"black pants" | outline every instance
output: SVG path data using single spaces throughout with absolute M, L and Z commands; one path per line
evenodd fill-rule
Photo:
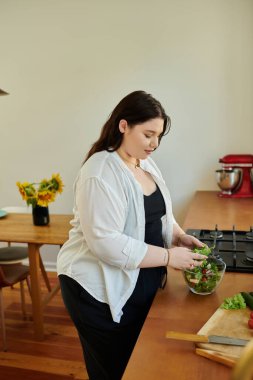
M 87 370 L 90 380 L 120 380 L 123 374 L 151 305 L 157 289 L 160 284 L 160 272 L 158 273 L 156 268 L 148 268 L 140 271 L 136 287 L 132 295 L 124 307 L 120 323 L 113 322 L 108 304 L 97 301 L 74 280 L 64 275 L 59 275 L 63 299 L 67 309 L 77 329 L 82 347 Z

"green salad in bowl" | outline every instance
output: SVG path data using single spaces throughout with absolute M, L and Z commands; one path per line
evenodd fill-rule
M 224 274 L 226 268 L 226 264 L 222 260 L 217 258 L 211 254 L 213 247 L 204 246 L 203 248 L 197 248 L 192 251 L 195 252 L 206 255 L 208 257 L 203 261 L 201 266 L 189 269 L 185 269 L 183 272 L 185 280 L 190 290 L 194 293 L 201 295 L 205 295 L 213 293 L 217 287 L 220 283 Z

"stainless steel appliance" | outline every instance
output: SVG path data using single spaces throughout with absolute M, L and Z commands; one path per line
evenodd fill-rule
M 221 190 L 222 191 L 217 194 L 222 197 L 245 198 L 253 197 L 253 159 L 253 155 L 247 154 L 231 154 L 225 156 L 218 161 L 222 164 L 222 168 L 216 171 L 216 177 L 217 183 Z
M 253 227 L 250 227 L 248 231 L 237 231 L 234 225 L 231 230 L 219 230 L 217 224 L 213 230 L 189 229 L 186 232 L 191 235 L 194 236 L 209 246 L 214 246 L 213 254 L 218 258 L 221 258 L 226 264 L 226 272 L 240 272 L 253 273 Z

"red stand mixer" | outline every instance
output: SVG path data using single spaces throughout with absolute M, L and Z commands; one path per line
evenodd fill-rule
M 218 185 L 222 191 L 218 195 L 222 197 L 243 198 L 248 198 L 253 197 L 253 155 L 247 154 L 230 154 L 232 155 L 227 155 L 218 160 L 222 165 L 222 169 L 216 171 L 216 177 Z

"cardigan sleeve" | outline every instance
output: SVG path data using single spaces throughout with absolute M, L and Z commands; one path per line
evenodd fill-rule
M 127 201 L 120 198 L 115 189 L 102 179 L 97 177 L 92 177 L 87 179 L 81 184 L 77 185 L 76 192 L 76 201 L 81 227 L 84 237 L 91 252 L 100 260 L 110 265 L 131 270 L 136 269 L 144 257 L 148 248 L 146 243 L 128 236 L 124 233 L 124 229 L 127 213 Z

